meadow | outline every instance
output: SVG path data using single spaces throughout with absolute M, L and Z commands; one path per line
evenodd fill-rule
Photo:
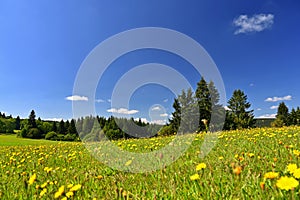
M 171 164 L 157 171 L 144 173 L 130 173 L 113 169 L 96 160 L 80 142 L 52 142 L 41 140 L 28 140 L 16 138 L 12 135 L 0 135 L 0 199 L 273 199 L 299 199 L 300 193 L 299 181 L 300 177 L 300 148 L 299 143 L 300 127 L 272 128 L 261 128 L 230 131 L 219 133 L 217 143 L 207 156 L 203 158 L 199 157 L 200 149 L 204 136 L 198 133 L 187 151 L 177 160 Z M 114 142 L 120 149 L 137 152 L 149 151 L 161 148 L 171 141 L 173 137 L 157 137 L 159 138 L 120 140 Z M 129 161 L 123 165 L 130 165 Z

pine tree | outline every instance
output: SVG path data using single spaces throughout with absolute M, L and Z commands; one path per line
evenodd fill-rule
M 28 125 L 29 128 L 37 128 L 36 120 L 35 117 L 36 117 L 35 112 L 36 111 L 32 110 L 29 116 Z
M 245 95 L 243 91 L 239 90 L 235 90 L 233 93 L 232 97 L 229 99 L 228 103 L 228 107 L 230 110 L 228 117 L 232 118 L 234 123 L 233 128 L 249 128 L 254 126 L 255 122 L 254 117 L 253 110 L 248 110 L 251 106 L 250 101 L 249 103 L 247 99 L 247 95 Z
M 57 126 L 55 120 L 54 122 L 53 120 L 52 125 L 51 131 L 56 132 L 57 132 Z
M 216 131 L 220 131 L 223 129 L 225 117 L 225 110 L 221 104 L 219 103 L 220 99 L 220 95 L 214 84 L 214 82 L 210 81 L 208 85 L 208 87 L 210 95 L 211 104 L 210 115 L 211 117 L 209 123 L 210 127 L 210 131 L 214 132 Z
M 15 121 L 15 128 L 16 130 L 20 130 L 21 122 L 20 118 L 18 115 Z
M 64 120 L 62 120 L 59 122 L 58 133 L 61 134 L 66 134 L 65 124 Z
M 197 103 L 194 96 L 191 88 L 189 88 L 185 93 L 184 89 L 181 94 L 178 98 L 181 108 L 181 121 L 180 126 L 178 131 L 181 133 L 193 133 L 197 131 L 199 124 L 199 112 L 198 108 Z
M 289 117 L 289 112 L 288 108 L 285 104 L 284 102 L 281 102 L 278 107 L 277 116 L 276 114 L 276 119 L 282 120 L 284 126 L 285 124 L 285 126 L 289 125 L 288 119 Z
M 68 131 L 69 134 L 77 134 L 75 123 L 75 121 L 76 120 L 72 119 L 69 126 Z M 96 119 L 95 121 L 97 121 Z
M 291 125 L 297 125 L 297 113 L 295 109 L 293 107 L 289 115 L 288 120 L 288 124 Z
M 202 131 L 207 129 L 207 125 L 203 122 L 205 122 L 208 124 L 210 123 L 211 115 L 211 111 L 212 105 L 211 96 L 207 83 L 203 77 L 202 77 L 200 81 L 197 84 L 197 88 L 195 94 L 199 108 L 199 130 Z M 218 96 L 213 97 L 215 98 L 214 101 L 216 101 L 218 100 Z
M 176 99 L 175 97 L 173 105 L 174 111 L 172 114 L 172 119 L 169 120 L 171 128 L 172 133 L 176 133 L 177 132 L 180 125 L 181 117 L 181 106 L 177 97 Z

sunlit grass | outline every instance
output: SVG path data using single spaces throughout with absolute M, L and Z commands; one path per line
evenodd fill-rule
M 300 150 L 299 141 L 300 127 L 288 127 L 275 129 L 269 128 L 223 132 L 219 136 L 217 143 L 211 152 L 203 160 L 199 157 L 203 136 L 198 133 L 187 152 L 172 164 L 154 172 L 133 174 L 112 169 L 93 158 L 81 143 L 47 142 L 43 144 L 32 145 L 26 140 L 22 146 L 12 146 L 13 143 L 5 141 L 13 138 L 11 136 L 0 136 L 0 143 L 11 146 L 0 146 L 0 179 L 4 184 L 0 184 L 0 199 L 52 199 L 56 197 L 60 199 L 181 199 L 269 199 L 298 199 L 299 195 L 300 161 L 299 163 Z M 172 141 L 172 137 L 157 138 L 136 140 L 122 140 L 113 142 L 121 149 L 132 152 L 148 152 L 161 148 Z M 123 165 L 131 165 L 131 162 L 127 162 Z M 19 143 L 24 141 L 18 138 Z M 30 141 L 36 144 L 36 140 Z

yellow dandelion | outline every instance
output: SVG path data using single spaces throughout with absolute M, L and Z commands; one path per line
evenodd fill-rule
M 82 186 L 79 184 L 78 184 L 74 186 L 69 190 L 72 192 L 80 190 Z
M 45 187 L 40 193 L 40 197 L 44 196 L 47 192 L 47 189 Z
M 255 154 L 253 153 L 248 153 L 248 155 L 250 158 L 254 157 Z
M 73 196 L 74 194 L 74 193 L 70 191 L 71 192 L 67 192 L 66 194 L 66 197 L 69 198 Z
M 273 172 L 269 172 L 265 174 L 264 177 L 266 179 L 273 179 L 278 177 L 279 175 L 279 173 Z
M 69 184 L 68 186 L 67 184 L 67 188 L 72 188 L 73 186 L 73 184 Z
M 128 160 L 125 164 L 125 166 L 129 166 L 132 162 L 132 160 Z
M 217 158 L 220 160 L 223 160 L 224 158 L 225 157 L 221 156 Z
M 40 188 L 45 188 L 47 186 L 48 182 L 46 182 L 40 186 L 42 187 Z
M 30 178 L 28 182 L 29 185 L 31 185 L 35 182 L 36 178 L 37 177 L 35 173 L 30 177 Z
M 206 164 L 205 163 L 201 163 L 196 166 L 196 171 L 199 171 L 206 168 Z
M 300 178 L 300 168 L 299 168 L 295 170 L 294 169 L 293 176 L 298 179 Z
M 63 194 L 64 190 L 64 186 L 61 186 L 55 194 L 54 197 L 56 200 L 58 198 Z
M 296 169 L 297 169 L 297 165 L 295 164 L 289 164 L 287 167 L 287 171 L 292 174 L 293 174 Z
M 103 177 L 102 175 L 98 175 L 96 178 L 100 180 L 104 178 Z
M 300 151 L 297 150 L 293 150 L 293 154 L 297 156 L 300 156 Z
M 287 191 L 297 187 L 299 184 L 299 183 L 295 178 L 291 177 L 283 176 L 285 177 L 282 177 L 278 180 L 277 181 L 276 186 L 281 189 L 284 190 L 286 190 Z
M 60 200 L 67 200 L 67 197 L 64 197 Z
M 200 179 L 200 178 L 199 174 L 195 174 L 191 176 L 190 175 L 190 180 L 193 180 L 191 181 L 196 180 Z

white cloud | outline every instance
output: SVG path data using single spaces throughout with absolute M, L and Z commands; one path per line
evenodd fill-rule
M 60 121 L 64 118 L 46 118 L 42 120 L 49 121 Z
M 156 106 L 150 109 L 153 111 L 158 111 L 162 109 L 158 106 Z
M 96 99 L 95 102 L 100 103 L 102 103 L 106 101 L 102 99 L 101 99 Z
M 164 99 L 163 102 L 168 102 L 168 99 Z
M 167 120 L 163 119 L 165 120 L 155 120 L 149 121 L 145 118 L 135 118 L 134 120 L 136 121 L 140 121 L 138 120 L 141 119 L 142 122 L 147 123 L 153 124 L 164 125 L 167 123 Z
M 118 109 L 114 108 L 110 108 L 112 109 L 108 109 L 107 112 L 111 113 L 124 114 L 128 115 L 135 114 L 139 112 L 138 110 L 129 110 L 125 108 L 120 108 Z
M 88 101 L 88 97 L 76 95 L 72 95 L 74 96 L 69 96 L 65 98 L 66 100 L 75 101 Z
M 153 124 L 164 125 L 167 123 L 167 120 L 154 120 L 149 123 Z
M 257 108 L 257 111 L 261 111 L 262 109 L 261 108 Z
M 111 99 L 106 100 L 110 103 L 111 101 Z
M 255 32 L 259 32 L 271 27 L 273 25 L 274 21 L 274 15 L 272 14 L 256 14 L 251 17 L 249 17 L 246 15 L 240 15 L 238 18 L 234 19 L 233 23 L 238 29 L 233 33 L 235 34 L 246 33 Z
M 292 100 L 292 96 L 290 95 L 286 95 L 288 96 L 280 97 L 274 97 L 272 98 L 270 97 L 264 100 L 267 102 L 274 102 L 288 100 Z
M 279 107 L 277 106 L 271 106 L 270 109 L 277 109 Z
M 232 111 L 231 110 L 228 106 L 224 106 L 224 109 L 228 111 Z
M 145 118 L 134 118 L 135 121 L 139 121 L 141 119 L 142 122 L 145 123 L 149 123 L 149 121 Z
M 254 86 L 254 83 L 250 83 L 249 86 L 252 87 Z
M 262 115 L 256 118 L 276 118 L 276 114 L 264 114 L 266 115 Z
M 162 117 L 168 117 L 168 114 L 166 113 L 164 113 L 159 115 Z

